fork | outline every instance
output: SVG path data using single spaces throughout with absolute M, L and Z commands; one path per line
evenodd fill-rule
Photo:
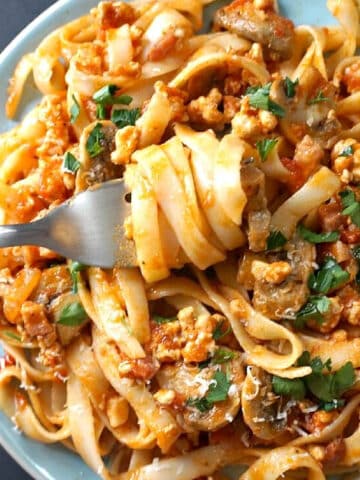
M 65 257 L 89 266 L 96 266 L 106 268 L 111 268 L 116 265 L 122 267 L 136 266 L 136 259 L 134 242 L 126 238 L 124 227 L 124 219 L 131 214 L 131 206 L 128 197 L 128 192 L 122 179 L 117 179 L 102 184 L 79 194 L 61 205 L 51 210 L 47 215 L 40 219 L 26 224 L 20 224 L 0 226 L 0 247 L 31 245 L 45 247 Z

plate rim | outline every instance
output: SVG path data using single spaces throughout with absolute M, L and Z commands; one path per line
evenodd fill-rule
M 0 54 L 0 68 L 12 52 L 17 49 L 17 47 L 21 45 L 28 35 L 42 23 L 47 17 L 55 14 L 60 10 L 70 4 L 72 0 L 58 0 L 53 4 L 51 5 L 42 12 L 19 32 L 8 44 Z M 0 435 L 0 444 L 7 454 L 28 474 L 35 480 L 48 480 L 35 466 L 35 464 L 29 462 L 17 451 L 16 447 L 9 442 L 3 435 Z

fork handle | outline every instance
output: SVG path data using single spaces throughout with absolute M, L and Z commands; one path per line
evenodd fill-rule
M 22 224 L 6 225 L 0 226 L 0 247 L 22 246 L 27 245 L 33 245 L 47 247 L 48 233 L 46 227 L 41 220 L 40 220 L 26 224 Z

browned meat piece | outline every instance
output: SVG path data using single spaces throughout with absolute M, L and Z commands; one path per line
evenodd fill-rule
M 291 272 L 282 283 L 278 284 L 266 280 L 265 275 L 256 279 L 254 287 L 253 303 L 254 308 L 268 317 L 277 320 L 291 316 L 296 312 L 305 304 L 309 294 L 309 290 L 307 284 L 308 278 L 313 269 L 313 263 L 315 260 L 315 250 L 313 245 L 300 239 L 294 239 L 286 245 L 286 259 L 289 263 L 291 268 Z M 283 253 L 269 255 L 271 260 L 278 260 L 283 259 Z
M 152 62 L 157 62 L 162 60 L 174 50 L 179 40 L 179 39 L 175 34 L 174 28 L 170 28 L 156 44 L 152 46 L 152 47 L 148 54 L 148 60 Z
M 346 452 L 346 444 L 342 438 L 336 438 L 326 446 L 325 450 L 325 454 L 322 463 L 329 465 L 335 465 L 339 463 L 344 459 Z
M 135 21 L 136 17 L 136 13 L 133 7 L 129 4 L 125 2 L 119 2 L 115 3 L 107 1 L 108 2 L 101 2 L 98 7 L 96 11 L 97 16 L 100 24 L 100 28 L 105 30 L 113 28 L 119 28 L 120 26 L 128 23 L 131 24 Z
M 324 157 L 324 151 L 322 147 L 307 134 L 296 146 L 294 160 L 297 164 L 301 166 L 305 174 L 307 179 L 315 169 L 319 166 L 321 161 Z
M 278 15 L 272 11 L 268 10 L 264 11 L 256 8 L 253 3 L 247 0 L 236 0 L 229 5 L 216 11 L 214 22 L 216 27 L 221 27 L 232 32 L 240 35 L 250 40 L 261 44 L 272 52 L 276 52 L 281 59 L 286 59 L 290 57 L 294 40 L 294 26 L 291 21 Z
M 64 357 L 62 348 L 57 339 L 56 326 L 49 321 L 45 313 L 45 306 L 33 302 L 27 301 L 22 305 L 21 312 L 26 337 L 32 341 L 37 341 L 40 349 L 40 352 L 38 356 L 39 361 L 45 366 L 52 368 L 60 369 L 63 368 L 64 362 Z
M 318 212 L 321 229 L 326 232 L 336 231 L 343 225 L 346 223 L 346 218 L 341 213 L 342 209 L 341 204 L 335 201 L 328 204 L 321 205 L 318 210 Z
M 45 347 L 51 346 L 55 342 L 56 338 L 56 333 L 55 326 L 49 322 L 45 314 L 44 306 L 33 302 L 27 302 L 23 303 L 21 310 L 22 317 L 24 324 L 25 331 L 27 335 L 30 339 L 41 339 Z
M 339 298 L 341 303 L 343 307 L 342 315 L 342 319 L 349 324 L 358 326 L 360 323 L 360 296 L 357 291 L 353 288 L 347 284 L 339 293 Z

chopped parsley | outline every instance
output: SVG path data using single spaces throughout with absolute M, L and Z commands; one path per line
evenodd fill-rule
M 201 370 L 210 366 L 211 365 L 217 365 L 226 363 L 233 359 L 235 357 L 235 353 L 232 351 L 228 349 L 224 348 L 218 348 L 212 357 L 210 356 L 205 360 L 201 362 L 198 363 L 198 366 L 200 370 Z
M 340 398 L 345 391 L 352 387 L 355 381 L 355 373 L 354 368 L 351 362 L 347 362 L 344 366 L 334 373 L 328 374 L 313 370 L 313 373 L 305 378 L 306 384 L 311 393 L 323 402 L 331 402 L 335 399 Z
M 231 327 L 227 328 L 224 332 L 223 327 L 225 322 L 223 321 L 225 320 L 221 320 L 216 326 L 213 332 L 212 336 L 214 340 L 219 340 L 227 335 L 231 332 Z
M 70 121 L 72 124 L 75 123 L 80 114 L 80 106 L 74 94 L 72 96 L 73 103 L 70 109 Z
M 345 400 L 343 399 L 335 399 L 329 402 L 325 402 L 321 403 L 319 408 L 327 412 L 343 407 L 345 404 Z
M 81 164 L 71 152 L 66 152 L 64 156 L 63 166 L 63 170 L 68 173 L 76 173 L 79 169 Z
M 107 114 L 106 107 L 117 104 L 128 105 L 132 102 L 133 98 L 128 95 L 122 95 L 118 96 L 114 95 L 120 90 L 116 85 L 109 85 L 105 86 L 99 90 L 93 95 L 93 99 L 97 105 L 96 115 L 98 119 L 105 119 Z
M 215 352 L 215 353 L 212 359 L 212 363 L 217 364 L 221 364 L 226 363 L 233 359 L 235 356 L 234 352 L 228 349 L 222 348 L 218 348 Z
M 304 328 L 307 321 L 312 320 L 317 321 L 320 325 L 324 320 L 324 313 L 328 312 L 330 305 L 330 300 L 325 296 L 310 296 L 306 304 L 297 312 L 295 321 L 294 326 L 299 329 Z
M 283 246 L 287 243 L 287 240 L 285 236 L 279 231 L 272 231 L 269 236 L 267 240 L 267 250 L 274 250 L 279 248 Z
M 301 400 L 305 398 L 306 394 L 306 388 L 304 383 L 302 379 L 298 378 L 299 379 L 289 379 L 276 376 L 272 376 L 272 388 L 274 393 L 278 395 L 285 395 L 297 400 Z
M 317 104 L 322 102 L 326 102 L 330 101 L 330 98 L 324 96 L 324 93 L 321 91 L 323 90 L 319 90 L 316 96 L 311 99 L 308 101 L 308 105 L 312 105 Z
M 137 120 L 140 116 L 140 111 L 139 107 L 134 109 L 114 109 L 112 112 L 111 117 L 111 121 L 120 129 L 130 125 L 135 125 L 135 124 Z
M 202 398 L 189 398 L 186 403 L 187 406 L 194 407 L 198 409 L 201 413 L 204 413 L 208 411 L 212 408 L 213 404 L 209 403 L 205 396 Z
M 105 139 L 105 136 L 102 130 L 102 125 L 98 122 L 91 132 L 87 140 L 86 145 L 86 149 L 91 158 L 98 156 L 104 149 L 102 143 Z
M 285 110 L 279 105 L 270 99 L 270 95 L 271 83 L 269 83 L 264 86 L 259 86 L 249 87 L 246 92 L 249 99 L 249 103 L 251 107 L 255 108 L 269 111 L 275 115 L 282 118 L 285 116 Z
M 276 139 L 271 138 L 267 138 L 256 142 L 256 147 L 260 155 L 262 162 L 266 161 L 267 158 L 270 153 L 274 148 L 278 142 L 278 140 Z
M 10 331 L 5 331 L 4 334 L 5 335 L 10 338 L 18 342 L 21 342 L 21 337 L 18 335 Z
M 152 315 L 152 320 L 157 324 L 159 325 L 169 323 L 177 320 L 177 317 L 165 317 L 155 314 Z
M 285 93 L 288 98 L 293 98 L 296 94 L 296 87 L 298 86 L 299 82 L 298 78 L 294 81 L 293 81 L 288 77 L 286 77 L 284 81 L 284 87 Z
M 227 375 L 220 371 L 216 371 L 211 381 L 207 392 L 205 396 L 201 398 L 189 398 L 186 403 L 189 406 L 197 408 L 201 413 L 205 413 L 213 407 L 214 403 L 224 401 L 227 399 L 231 383 Z
M 102 104 L 97 104 L 96 107 L 96 118 L 100 120 L 105 120 L 107 115 L 107 113 L 106 106 Z
M 76 326 L 80 326 L 84 322 L 87 317 L 87 315 L 81 303 L 79 302 L 75 302 L 67 305 L 61 312 L 60 317 L 58 323 L 62 325 L 75 327 Z
M 349 272 L 341 268 L 334 258 L 328 256 L 317 271 L 310 274 L 308 282 L 308 285 L 310 289 L 317 293 L 327 294 L 328 292 L 337 288 L 342 285 L 349 280 L 350 276 Z
M 305 240 L 311 243 L 317 244 L 320 243 L 329 243 L 337 241 L 340 237 L 339 232 L 332 232 L 316 233 L 308 229 L 303 225 L 299 223 L 297 230 L 300 236 Z
M 96 92 L 93 96 L 93 100 L 98 104 L 109 105 L 119 104 L 128 105 L 132 102 L 133 98 L 129 95 L 125 95 L 115 96 L 115 94 L 119 91 L 119 87 L 115 85 L 107 85 L 102 88 Z
M 360 245 L 358 245 L 352 249 L 352 254 L 354 258 L 360 262 Z
M 340 154 L 340 156 L 346 157 L 350 156 L 354 154 L 354 149 L 352 145 L 349 145 L 343 149 Z
M 340 397 L 355 384 L 355 371 L 351 362 L 348 362 L 337 371 L 333 373 L 329 373 L 331 370 L 331 359 L 328 359 L 325 363 L 318 357 L 311 359 L 309 351 L 305 351 L 298 360 L 297 366 L 311 366 L 312 373 L 300 379 L 286 379 L 274 376 L 272 379 L 272 385 L 274 393 L 281 395 L 286 395 L 298 400 L 303 399 L 308 391 L 320 401 L 320 408 L 324 409 L 328 411 L 343 406 L 345 402 Z
M 115 94 L 119 89 L 120 88 L 115 85 L 110 84 L 110 85 L 105 86 L 98 90 L 93 96 L 93 100 L 97 103 L 105 105 L 111 105 Z
M 77 293 L 78 291 L 78 273 L 84 270 L 87 266 L 79 262 L 75 261 L 74 263 L 73 261 L 69 267 L 70 274 L 73 282 L 73 293 Z
M 342 214 L 350 217 L 352 221 L 356 226 L 360 227 L 360 203 L 356 199 L 355 193 L 351 190 L 348 189 L 343 191 L 339 194 L 341 198 L 343 209 Z

